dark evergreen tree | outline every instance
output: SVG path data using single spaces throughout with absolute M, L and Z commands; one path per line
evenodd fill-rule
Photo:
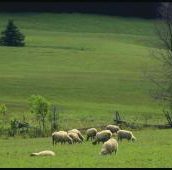
M 23 46 L 25 45 L 24 38 L 25 40 L 25 36 L 20 32 L 18 28 L 13 22 L 13 20 L 9 20 L 7 26 L 5 30 L 1 32 L 0 43 L 1 46 Z

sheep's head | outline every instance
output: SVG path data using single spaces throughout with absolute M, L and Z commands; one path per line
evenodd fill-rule
M 108 154 L 107 150 L 104 149 L 103 148 L 99 154 L 102 155 L 107 155 Z
M 97 141 L 95 140 L 91 143 L 94 145 L 98 144 L 97 143 Z
M 31 153 L 30 156 L 38 156 L 38 154 L 36 153 Z
M 131 140 L 134 142 L 135 140 L 136 142 L 136 137 L 132 136 Z

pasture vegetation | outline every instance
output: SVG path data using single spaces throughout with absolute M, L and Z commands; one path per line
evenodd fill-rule
M 171 139 L 172 141 L 172 130 L 165 130 L 149 129 L 145 129 L 147 130 L 135 131 L 132 133 L 137 137 L 137 141 L 133 143 L 126 140 L 119 142 L 119 149 L 116 156 L 115 154 L 103 156 L 99 155 L 101 148 L 102 144 L 92 145 L 90 141 L 86 142 L 82 144 L 73 144 L 75 145 L 63 144 L 65 145 L 58 144 L 53 148 L 51 138 L 32 138 L 24 139 L 18 138 L 0 139 L 0 152 L 2 156 L 0 160 L 0 167 L 18 167 L 23 168 L 30 167 L 28 168 L 39 167 L 66 167 L 81 168 L 88 167 L 97 168 L 104 167 L 102 168 L 110 167 L 108 168 L 122 167 L 126 168 L 130 167 L 139 168 L 145 167 L 146 168 L 154 168 L 158 167 L 163 168 L 167 168 L 172 167 L 171 156 L 171 152 L 170 148 L 172 147 Z M 42 150 L 51 150 L 55 152 L 57 156 L 51 157 L 30 157 L 31 152 L 38 152 Z
M 41 95 L 57 105 L 59 109 L 61 120 L 61 126 L 79 127 L 100 124 L 106 124 L 113 119 L 113 112 L 117 110 L 122 113 L 125 119 L 129 121 L 135 119 L 134 121 L 143 122 L 149 117 L 149 123 L 165 123 L 166 121 L 162 113 L 160 105 L 151 99 L 149 94 L 151 89 L 154 88 L 152 84 L 144 78 L 143 73 L 145 69 L 149 71 L 149 69 L 156 66 L 156 62 L 150 59 L 150 51 L 155 48 L 158 41 L 154 33 L 154 21 L 152 20 L 122 18 L 118 17 L 80 14 L 61 14 L 39 13 L 0 13 L 0 30 L 3 30 L 7 23 L 8 19 L 13 19 L 15 23 L 26 37 L 26 47 L 22 48 L 8 47 L 0 47 L 1 54 L 0 59 L 0 70 L 1 74 L 0 95 L 1 93 L 0 103 L 5 103 L 8 109 L 8 114 L 12 117 L 19 117 L 25 112 L 29 111 L 28 99 L 32 94 Z
M 131 18 L 124 18 L 111 16 L 80 14 L 30 13 L 0 13 L 0 30 L 3 30 L 7 23 L 8 19 L 13 19 L 15 24 L 17 25 L 26 37 L 25 42 L 25 47 L 21 48 L 9 47 L 0 47 L 1 54 L 0 55 L 0 103 L 5 103 L 8 109 L 7 114 L 9 119 L 15 118 L 20 119 L 24 116 L 27 122 L 34 123 L 33 118 L 29 112 L 28 98 L 33 94 L 43 96 L 53 103 L 57 105 L 60 119 L 60 129 L 68 129 L 104 125 L 113 123 L 113 113 L 117 110 L 121 113 L 125 120 L 137 123 L 165 124 L 166 120 L 162 112 L 162 108 L 160 104 L 155 102 L 150 96 L 150 90 L 156 87 L 143 76 L 144 71 L 151 71 L 151 68 L 158 68 L 158 63 L 150 58 L 150 51 L 154 49 L 158 48 L 158 40 L 155 35 L 154 28 L 154 20 L 150 20 Z M 171 130 L 149 130 L 133 131 L 138 140 L 134 143 L 129 143 L 125 141 L 119 144 L 119 151 L 117 155 L 103 157 L 99 155 L 100 145 L 93 146 L 89 141 L 83 144 L 57 146 L 53 148 L 50 138 L 21 139 L 17 137 L 5 139 L 0 139 L 0 154 L 3 155 L 0 160 L 0 167 L 171 167 L 172 165 L 170 158 L 171 152 L 169 148 L 171 147 Z M 52 158 L 39 157 L 33 158 L 29 156 L 30 153 L 48 149 L 55 150 L 56 156 Z

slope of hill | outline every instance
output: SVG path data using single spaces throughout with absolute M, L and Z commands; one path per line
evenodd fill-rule
M 36 13 L 0 13 L 0 30 L 4 29 L 8 19 L 14 19 L 14 23 L 19 27 L 26 37 L 26 47 L 22 48 L 6 47 L 0 47 L 1 54 L 0 57 L 0 103 L 5 103 L 11 115 L 17 116 L 17 113 L 22 113 L 29 111 L 28 102 L 28 98 L 33 94 L 38 94 L 42 95 L 58 106 L 61 118 L 62 127 L 76 127 L 89 126 L 97 124 L 104 124 L 112 121 L 113 117 L 113 112 L 117 110 L 122 113 L 123 117 L 128 120 L 142 122 L 148 121 L 159 123 L 165 122 L 160 106 L 152 100 L 149 94 L 151 89 L 155 87 L 149 81 L 144 78 L 143 74 L 145 70 L 149 71 L 149 68 L 156 67 L 156 62 L 150 59 L 150 51 L 156 48 L 158 41 L 154 32 L 154 20 L 127 18 L 82 14 L 72 13 L 74 14 Z

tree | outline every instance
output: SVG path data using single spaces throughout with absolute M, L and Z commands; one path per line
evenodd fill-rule
M 1 32 L 2 37 L 1 35 L 0 40 L 0 45 L 5 46 L 23 46 L 25 45 L 24 38 L 25 40 L 25 36 L 20 32 L 18 28 L 13 22 L 13 20 L 9 20 L 5 30 Z
M 52 104 L 51 109 L 50 119 L 51 123 L 51 132 L 58 131 L 59 127 L 59 113 L 57 112 L 57 108 L 54 104 L 53 106 Z
M 159 24 L 159 27 L 156 27 L 157 34 L 162 44 L 162 48 L 158 50 L 159 55 L 158 53 L 159 58 L 162 63 L 162 68 L 163 78 L 163 82 L 162 79 L 159 83 L 159 92 L 161 99 L 165 102 L 167 107 L 172 111 L 172 3 L 161 3 L 161 5 L 159 9 L 159 13 L 161 17 L 162 21 L 160 26 Z
M 161 19 L 156 22 L 155 29 L 156 34 L 160 43 L 158 43 L 158 47 L 152 54 L 152 55 L 157 62 L 158 60 L 159 67 L 158 67 L 154 70 L 152 70 L 152 74 L 149 73 L 149 79 L 153 82 L 155 86 L 154 90 L 153 97 L 158 100 L 163 104 L 163 111 L 167 110 L 172 111 L 172 3 L 161 3 L 160 7 L 158 9 L 158 13 L 160 18 Z
M 35 114 L 37 119 L 40 122 L 38 123 L 42 123 L 42 129 L 44 133 L 45 131 L 45 122 L 47 113 L 48 113 L 50 103 L 49 105 L 49 103 L 45 98 L 39 95 L 32 95 L 29 100 L 29 103 L 31 107 L 31 113 L 34 113 Z

